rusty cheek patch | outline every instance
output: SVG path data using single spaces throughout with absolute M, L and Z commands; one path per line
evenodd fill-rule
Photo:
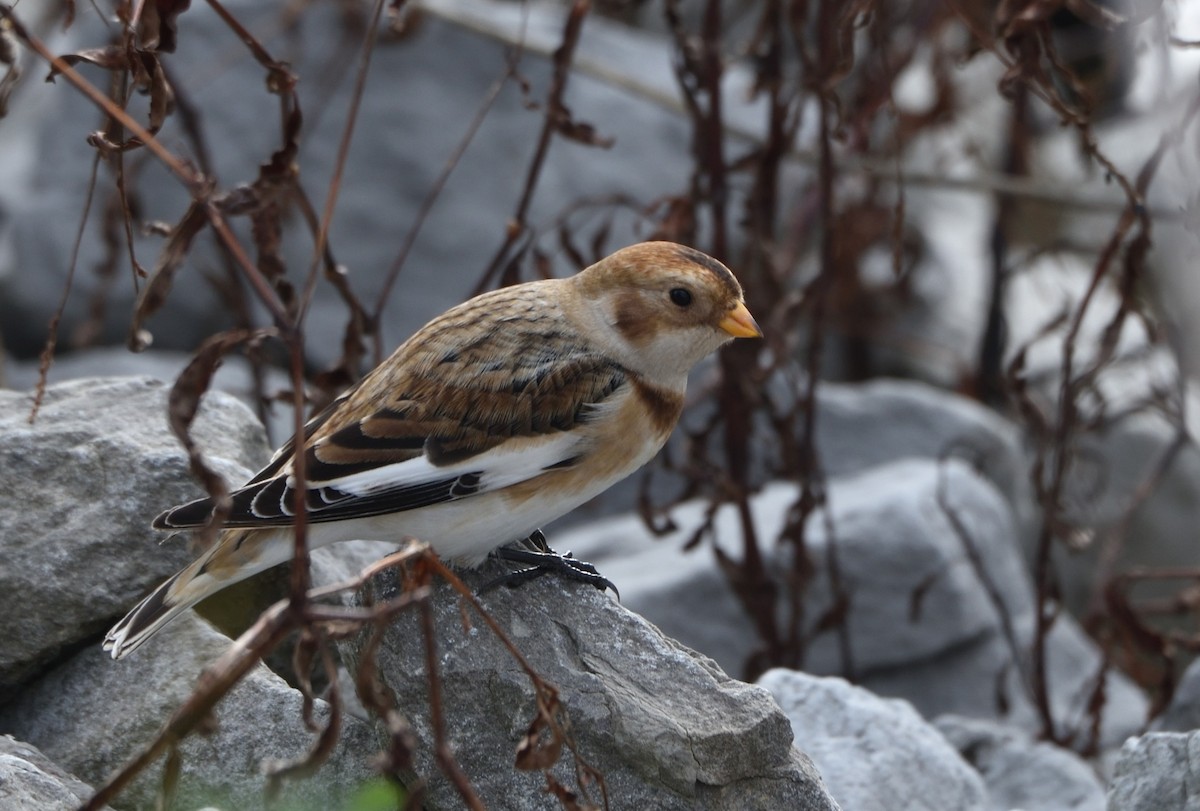
M 622 294 L 617 298 L 615 313 L 616 319 L 613 327 L 632 345 L 638 347 L 646 345 L 658 331 L 658 326 L 638 292 L 630 291 Z
M 666 390 L 645 381 L 637 377 L 631 378 L 634 385 L 634 394 L 649 416 L 655 435 L 662 436 L 664 442 L 677 423 L 683 407 L 683 398 L 680 394 Z

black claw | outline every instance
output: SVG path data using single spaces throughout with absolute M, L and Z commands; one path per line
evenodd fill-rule
M 514 563 L 525 564 L 526 568 L 518 569 L 489 581 L 477 590 L 480 595 L 502 585 L 513 589 L 549 573 L 572 580 L 587 583 L 602 591 L 610 590 L 620 599 L 619 591 L 613 583 L 601 575 L 593 564 L 575 559 L 570 551 L 560 555 L 550 548 L 541 530 L 537 530 L 517 545 L 502 547 L 492 553 L 499 559 Z

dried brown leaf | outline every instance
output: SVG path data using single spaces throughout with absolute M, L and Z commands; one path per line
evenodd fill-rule
M 126 50 L 118 45 L 110 45 L 105 47 L 86 49 L 73 53 L 60 56 L 61 60 L 68 65 L 73 66 L 82 63 L 92 64 L 107 70 L 115 70 L 126 69 L 130 67 Z M 53 83 L 60 72 L 57 66 L 52 66 L 45 81 Z
M 155 0 L 144 4 L 140 20 L 139 33 L 141 44 L 145 49 L 167 52 L 174 52 L 177 44 L 178 24 L 177 17 L 189 8 L 191 0 Z
M 559 760 L 564 742 L 561 729 L 551 716 L 558 709 L 557 698 L 552 702 L 539 710 L 518 745 L 515 762 L 516 768 L 525 771 L 547 769 Z
M 614 137 L 599 135 L 594 126 L 588 123 L 575 121 L 567 108 L 562 107 L 554 118 L 555 129 L 559 134 L 568 139 L 591 146 L 603 148 L 609 148 L 616 142 Z
M 154 269 L 138 300 L 132 320 L 129 341 L 130 348 L 134 351 L 142 351 L 149 345 L 143 336 L 145 321 L 164 304 L 173 284 L 175 274 L 190 250 L 194 238 L 208 223 L 206 207 L 201 201 L 193 201 L 178 224 L 174 227 Z
M 213 335 L 204 342 L 174 383 L 168 397 L 168 416 L 171 430 L 183 445 L 188 454 L 190 468 L 210 496 L 220 505 L 225 498 L 227 491 L 223 478 L 208 466 L 190 434 L 190 428 L 198 411 L 203 396 L 208 389 L 215 371 L 229 352 L 242 345 L 274 334 L 274 330 L 255 330 L 237 329 Z
M 330 693 L 327 705 L 329 709 L 328 723 L 319 731 L 317 739 L 308 752 L 292 760 L 282 760 L 263 764 L 267 779 L 266 795 L 269 800 L 277 796 L 284 778 L 297 779 L 312 777 L 328 759 L 339 741 L 342 724 L 342 702 L 338 693 L 337 671 L 328 643 L 318 633 L 310 636 L 314 638 L 330 682 Z M 306 700 L 305 722 L 311 730 L 316 731 L 316 726 L 311 717 L 310 701 Z
M 160 130 L 166 118 L 172 110 L 174 105 L 174 93 L 167 79 L 160 61 L 155 57 L 151 64 L 149 72 L 149 87 L 150 101 L 148 125 L 149 132 L 156 133 Z

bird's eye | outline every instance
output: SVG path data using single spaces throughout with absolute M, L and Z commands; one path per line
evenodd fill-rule
M 681 288 L 673 288 L 669 293 L 671 301 L 676 305 L 682 307 L 686 307 L 690 305 L 692 301 L 692 294 L 687 289 Z

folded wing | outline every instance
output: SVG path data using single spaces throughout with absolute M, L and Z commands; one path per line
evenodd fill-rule
M 400 374 L 373 373 L 310 422 L 305 430 L 304 461 L 306 520 L 316 523 L 366 517 L 415 509 L 496 490 L 537 476 L 550 469 L 571 465 L 589 451 L 575 427 L 603 413 L 602 404 L 619 396 L 630 383 L 622 367 L 583 345 L 563 342 L 561 335 L 525 335 L 529 345 L 514 351 L 511 336 L 490 353 L 476 346 L 447 348 L 443 340 L 433 348 L 439 356 L 431 363 L 427 347 L 402 364 L 386 364 Z M 293 523 L 297 483 L 294 445 L 289 443 L 246 485 L 232 493 L 232 509 L 224 525 L 228 527 L 282 526 Z M 201 526 L 210 517 L 214 502 L 206 497 L 168 510 L 155 519 L 155 527 L 171 529 Z

